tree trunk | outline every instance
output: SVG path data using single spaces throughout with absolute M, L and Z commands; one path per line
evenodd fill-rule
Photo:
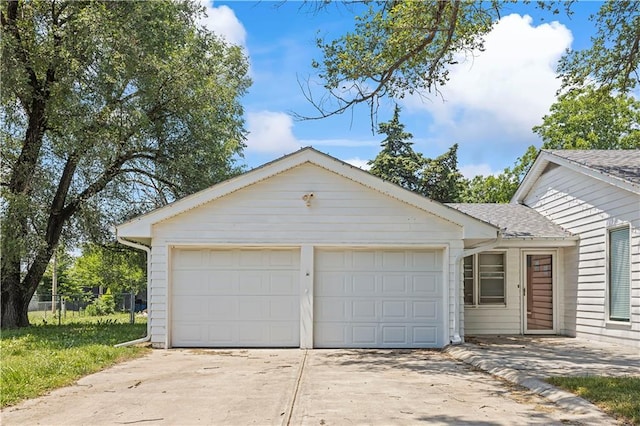
M 2 281 L 2 288 L 1 311 L 0 325 L 2 329 L 24 327 L 29 326 L 28 313 L 29 302 L 34 292 L 25 292 L 21 290 L 20 276 L 13 274 L 10 276 L 3 276 Z

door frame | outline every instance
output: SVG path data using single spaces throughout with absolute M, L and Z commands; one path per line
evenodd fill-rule
M 559 257 L 558 250 L 547 250 L 523 249 L 521 252 L 521 274 L 522 290 L 520 294 L 521 306 L 522 307 L 521 318 L 522 323 L 521 328 L 524 334 L 556 334 L 559 326 L 559 317 L 558 302 L 559 294 L 558 265 Z M 527 255 L 552 255 L 552 312 L 553 318 L 551 330 L 529 330 L 527 327 L 527 294 L 529 287 L 527 269 Z

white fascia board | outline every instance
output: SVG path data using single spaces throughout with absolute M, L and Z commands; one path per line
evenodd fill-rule
M 567 247 L 572 247 L 578 245 L 579 237 L 568 237 L 566 238 L 506 238 L 501 240 L 500 245 L 496 248 L 544 248 Z
M 513 203 L 522 204 L 524 199 L 528 194 L 534 184 L 541 175 L 544 169 L 545 169 L 549 162 L 544 156 L 548 153 L 541 151 L 536 158 L 533 164 L 526 174 L 513 196 L 510 202 Z
M 464 238 L 495 238 L 499 229 L 494 226 L 449 207 L 374 176 L 368 172 L 308 147 L 291 154 L 189 196 L 168 205 L 145 214 L 117 226 L 118 235 L 124 237 L 151 238 L 152 225 L 261 181 L 305 163 L 311 163 L 427 212 L 462 227 L 464 231 Z

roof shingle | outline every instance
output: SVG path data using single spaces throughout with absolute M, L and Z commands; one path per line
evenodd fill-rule
M 489 223 L 500 228 L 503 238 L 531 238 L 554 239 L 562 239 L 573 236 L 572 234 L 549 220 L 533 209 L 523 205 L 517 204 L 473 203 L 449 203 L 447 205 L 473 217 Z
M 633 150 L 547 150 L 546 152 L 576 164 L 633 184 L 640 185 L 640 148 Z

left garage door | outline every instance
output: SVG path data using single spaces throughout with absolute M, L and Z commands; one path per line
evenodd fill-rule
M 299 318 L 299 249 L 236 249 L 228 250 L 206 249 L 174 249 L 172 255 L 172 269 L 171 342 L 173 347 L 299 347 Z

